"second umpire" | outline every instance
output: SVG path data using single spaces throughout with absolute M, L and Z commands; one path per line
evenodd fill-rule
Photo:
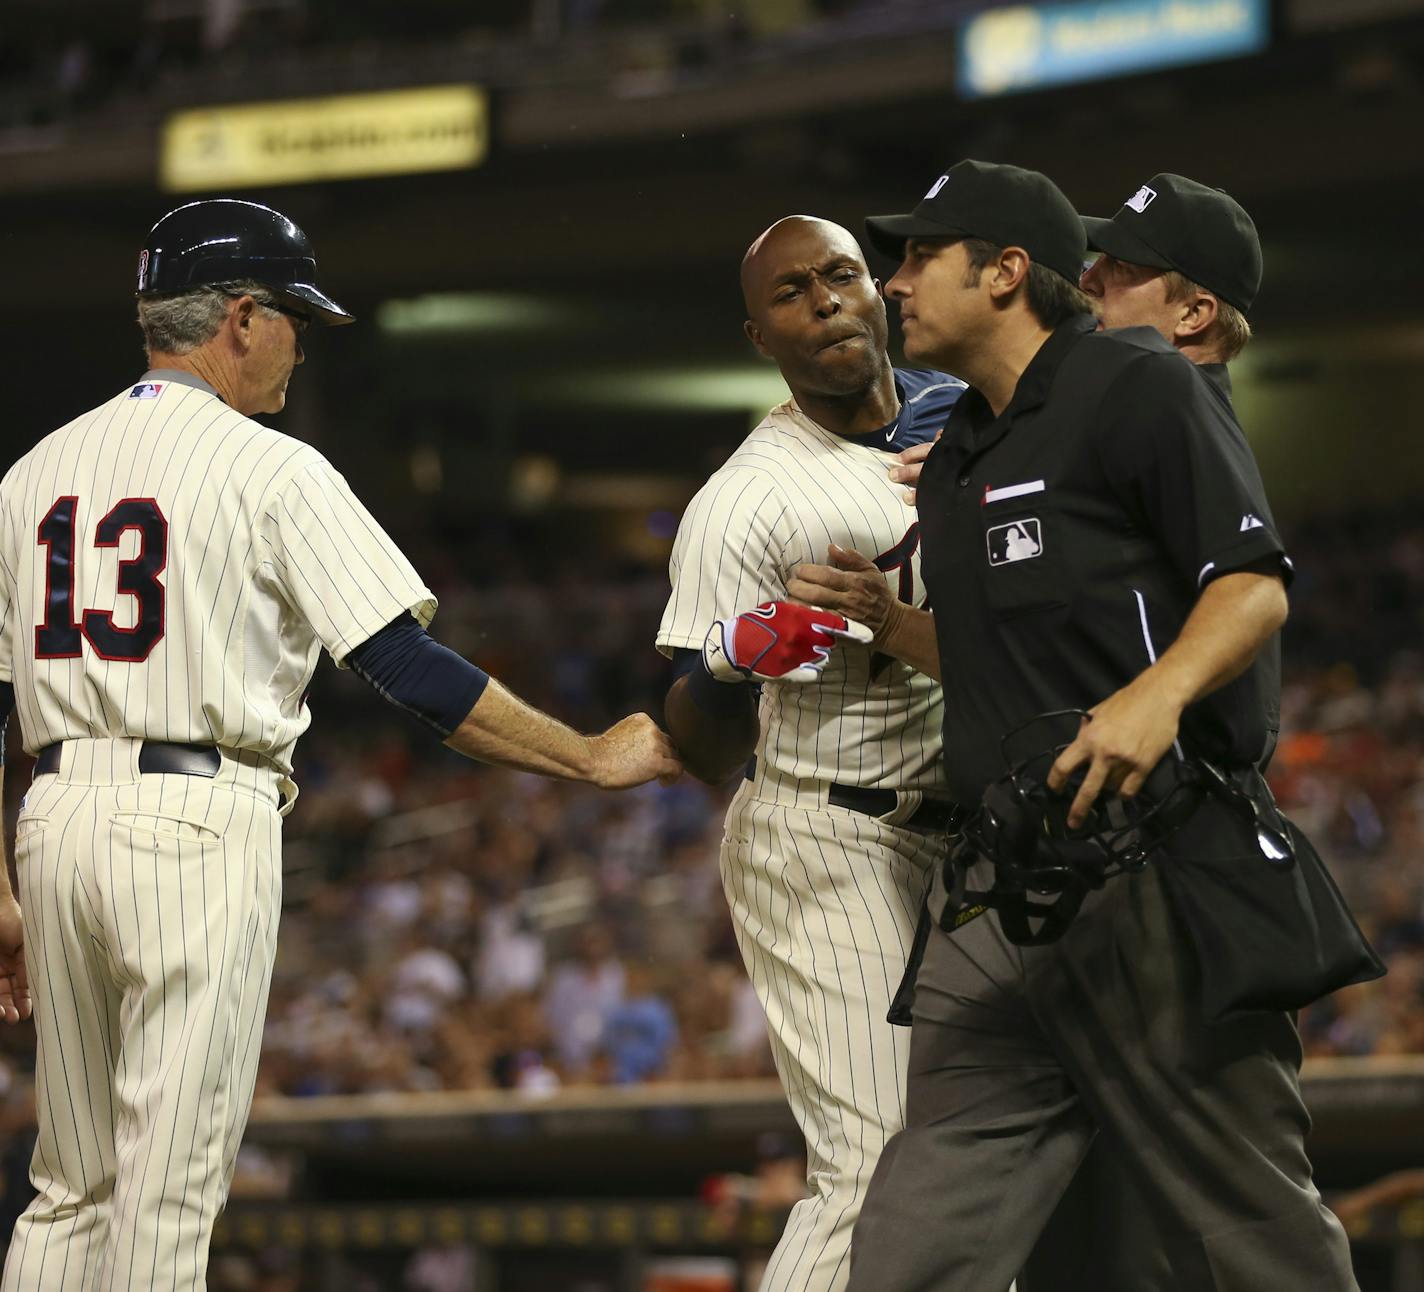
M 1136 189 L 1111 219 L 1083 216 L 1089 251 L 1103 253 L 1083 274 L 1079 285 L 1097 303 L 1103 327 L 1153 327 L 1195 366 L 1224 406 L 1233 405 L 1229 365 L 1251 339 L 1249 316 L 1263 279 L 1263 254 L 1255 225 L 1247 211 L 1225 192 L 1173 173 L 1158 173 Z M 1130 1179 L 1101 1140 L 1089 1153 L 1018 1282 L 1019 1292 L 1148 1292 L 1171 1284 L 1170 1258 Z M 1281 642 L 1277 633 L 1259 652 L 1254 665 L 1271 730 L 1276 726 Z M 1263 773 L 1275 746 L 1271 741 L 1259 763 Z
M 872 241 L 905 261 L 886 289 L 901 305 L 907 356 L 970 382 L 918 482 L 924 576 L 931 604 L 945 619 L 937 640 L 946 704 L 945 757 L 953 796 L 974 803 L 1002 772 L 1000 738 L 1046 711 L 1081 708 L 1093 715 L 1053 767 L 1053 789 L 1082 774 L 1067 820 L 1078 826 L 1099 793 L 1133 794 L 1174 742 L 1229 769 L 1252 769 L 1273 738 L 1271 680 L 1255 661 L 1285 617 L 1289 568 L 1245 437 L 1190 364 L 1149 328 L 1101 333 L 1075 285 L 1086 251 L 1077 212 L 1045 176 L 1012 167 L 962 161 L 939 179 L 913 213 L 869 220 Z M 1299 1039 L 1286 1013 L 1258 1013 L 1210 1026 L 1204 1021 L 1198 963 L 1160 877 L 1175 855 L 1221 851 L 1228 834 L 1204 808 L 1160 861 L 1091 893 L 1060 941 L 1028 948 L 1010 943 L 992 914 L 929 937 L 915 995 L 906 1128 L 886 1146 L 855 1233 L 850 1292 L 995 1292 L 1009 1286 L 1095 1135 L 1102 1135 L 1131 1176 L 1171 1255 L 1171 1288 L 1199 1292 L 1356 1289 L 1344 1233 L 1312 1184 L 1298 1081 Z M 937 916 L 946 899 L 941 879 L 930 906 Z

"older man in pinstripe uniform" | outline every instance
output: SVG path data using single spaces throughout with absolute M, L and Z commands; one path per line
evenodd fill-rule
M 347 323 L 351 317 L 315 286 L 315 261 L 302 230 L 270 207 L 224 199 L 179 207 L 153 228 L 139 261 L 139 315 L 151 366 L 142 379 L 45 438 L 0 481 L 0 715 L 16 707 L 37 774 L 16 827 L 20 905 L 0 880 L 0 1009 L 12 1022 L 28 1010 L 26 969 L 37 1021 L 39 1138 L 30 1173 L 39 1193 L 18 1221 L 0 1285 L 7 1292 L 204 1288 L 209 1233 L 224 1200 L 251 1100 L 280 910 L 280 817 L 293 803 L 292 748 L 311 718 L 302 698 L 322 648 L 471 757 L 615 788 L 675 776 L 680 768 L 664 736 L 644 714 L 586 738 L 522 703 L 424 632 L 437 604 L 413 568 L 321 453 L 249 419 L 280 410 L 310 322 Z

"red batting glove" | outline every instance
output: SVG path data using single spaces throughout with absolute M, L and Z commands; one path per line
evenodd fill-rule
M 837 638 L 869 644 L 874 636 L 869 628 L 838 613 L 787 601 L 766 602 L 731 619 L 714 621 L 705 638 L 702 654 L 708 671 L 721 682 L 748 680 L 806 683 L 818 680 L 827 663 Z

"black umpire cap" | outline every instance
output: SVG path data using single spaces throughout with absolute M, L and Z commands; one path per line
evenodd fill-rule
M 238 199 L 224 198 L 191 202 L 170 212 L 153 226 L 140 253 L 136 291 L 139 296 L 178 293 L 194 287 L 251 279 L 268 288 L 291 312 L 332 325 L 354 322 L 354 317 L 316 287 L 316 259 L 308 237 L 294 222 L 268 206 Z
M 938 178 L 911 214 L 869 217 L 866 222 L 870 242 L 889 257 L 901 259 L 908 239 L 980 238 L 1001 247 L 1021 247 L 1036 262 L 1077 284 L 1087 254 L 1081 221 L 1071 203 L 1051 180 L 1041 173 L 1009 165 L 963 159 Z
M 1176 271 L 1246 314 L 1254 302 L 1262 281 L 1263 259 L 1257 231 L 1248 213 L 1226 193 L 1178 175 L 1162 172 L 1138 189 L 1112 218 L 1082 217 L 1089 246 L 1123 262 Z

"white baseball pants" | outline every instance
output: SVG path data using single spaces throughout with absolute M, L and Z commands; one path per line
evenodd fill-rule
M 255 759 L 224 757 L 218 776 L 139 775 L 137 740 L 66 741 L 58 774 L 36 776 L 18 821 L 16 860 L 38 1039 L 37 1101 L 39 1134 L 30 1174 L 39 1193 L 17 1223 L 0 1284 L 4 1292 L 196 1292 L 204 1287 L 210 1231 L 225 1201 L 239 1143 L 250 1109 L 280 913 L 281 873 L 276 777 Z
M 848 1278 L 850 1237 L 881 1149 L 903 1125 L 910 1030 L 886 1023 L 886 1014 L 904 971 L 932 864 L 943 853 L 943 837 L 883 823 L 875 818 L 824 804 L 824 790 L 802 781 L 794 793 L 784 781 L 776 790 L 780 802 L 766 801 L 764 786 L 742 785 L 728 814 L 721 854 L 723 882 L 746 967 L 767 1016 L 774 1058 L 795 1117 L 807 1140 L 809 1197 L 795 1206 L 763 1280 L 760 1292 L 841 1292 Z

